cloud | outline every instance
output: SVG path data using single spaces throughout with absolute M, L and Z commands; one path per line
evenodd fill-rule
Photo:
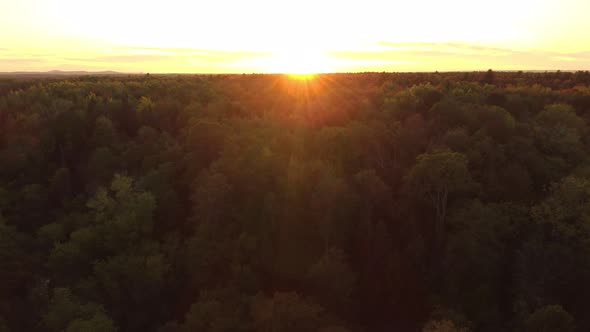
M 165 64 L 173 63 L 177 65 L 182 63 L 189 64 L 204 64 L 219 65 L 236 63 L 245 58 L 255 58 L 269 56 L 269 53 L 263 52 L 224 51 L 184 48 L 177 48 L 123 47 L 117 47 L 115 52 L 109 54 L 69 57 L 67 57 L 61 60 L 82 63 L 122 64 L 141 64 L 139 63 L 152 64 L 156 63 Z
M 513 53 L 510 49 L 506 48 L 494 47 L 483 45 L 458 42 L 441 42 L 437 43 L 429 42 L 387 42 L 383 41 L 377 44 L 394 50 L 409 51 L 427 51 L 438 54 L 474 54 L 497 55 L 505 55 Z
M 130 52 L 149 52 L 158 53 L 181 54 L 186 54 L 208 56 L 215 56 L 222 57 L 226 56 L 233 57 L 242 57 L 246 56 L 251 57 L 257 57 L 268 56 L 271 54 L 268 52 L 244 51 L 236 51 L 214 50 L 209 49 L 187 48 L 159 47 L 147 47 L 125 46 L 118 46 L 113 49 L 124 50 Z
M 583 61 L 588 61 L 587 59 L 570 56 L 554 56 L 553 59 L 559 61 L 566 61 L 570 62 Z
M 476 43 L 452 42 L 391 42 L 383 41 L 363 49 L 325 51 L 324 55 L 336 71 L 441 71 L 486 70 L 490 68 L 497 70 L 590 70 L 590 51 L 570 52 L 513 49 Z M 116 46 L 91 53 L 87 50 L 74 51 L 64 54 L 47 54 L 47 49 L 37 53 L 21 52 L 0 47 L 0 68 L 11 71 L 15 69 L 62 69 L 83 70 L 87 69 L 98 70 L 173 72 L 257 72 L 263 70 L 277 58 L 269 52 L 217 50 L 189 48 Z
M 101 50 L 97 53 L 71 53 L 62 57 L 56 56 L 50 58 L 53 64 L 62 66 L 71 65 L 76 68 L 93 68 L 101 70 L 111 70 L 136 72 L 140 71 L 153 72 L 200 72 L 217 73 L 240 72 L 251 72 L 261 70 L 254 65 L 259 61 L 263 60 L 271 54 L 267 52 L 235 51 L 214 50 L 187 48 L 128 47 L 119 46 Z
M 476 44 L 453 42 L 430 43 L 426 42 L 380 42 L 370 51 L 335 51 L 329 52 L 329 56 L 342 60 L 353 60 L 358 62 L 367 61 L 379 61 L 394 60 L 403 63 L 397 66 L 392 65 L 387 70 L 477 70 L 492 68 L 499 70 L 518 69 L 540 69 L 552 70 L 556 69 L 573 70 L 585 70 L 590 69 L 590 52 L 553 52 L 533 50 L 513 50 L 506 48 Z
M 590 52 L 565 53 L 557 53 L 553 52 L 555 53 L 549 53 L 552 54 L 554 59 L 556 60 L 563 61 L 574 61 L 589 62 L 590 64 Z
M 145 54 L 133 55 L 135 54 L 123 54 L 121 55 L 112 55 L 98 56 L 86 57 L 66 58 L 62 59 L 67 61 L 84 62 L 94 62 L 117 63 L 127 63 L 142 62 L 167 61 L 172 60 L 179 57 L 172 55 Z
M 37 63 L 46 62 L 42 59 L 34 58 L 0 58 L 0 64 L 20 64 L 33 63 Z
M 383 41 L 368 50 L 327 51 L 325 55 L 331 58 L 338 70 L 366 71 L 375 70 L 433 71 L 438 70 L 484 70 L 490 68 L 497 70 L 518 70 L 523 69 L 554 70 L 558 69 L 567 70 L 589 69 L 590 59 L 590 52 L 579 52 L 575 53 L 526 50 L 514 50 L 507 48 L 474 43 L 452 42 L 390 42 Z M 188 48 L 117 46 L 100 54 L 63 58 L 62 61 L 76 63 L 80 65 L 95 65 L 107 68 L 118 68 L 122 66 L 140 68 L 167 68 L 171 71 L 177 70 L 206 71 L 249 71 L 253 63 L 264 62 L 272 58 L 272 54 L 267 52 L 214 50 Z
M 333 56 L 339 57 L 364 58 L 377 58 L 381 59 L 385 56 L 409 56 L 416 57 L 439 56 L 467 56 L 471 55 L 482 56 L 513 56 L 515 52 L 507 48 L 491 47 L 482 45 L 453 42 L 436 43 L 422 42 L 378 42 L 379 49 L 368 51 L 340 51 L 328 52 Z

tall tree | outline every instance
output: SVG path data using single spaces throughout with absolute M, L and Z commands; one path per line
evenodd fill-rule
M 445 225 L 449 200 L 449 196 L 472 188 L 473 182 L 468 167 L 468 161 L 465 155 L 457 152 L 447 151 L 424 153 L 417 157 L 416 163 L 410 170 L 406 177 L 406 181 L 410 189 L 414 193 L 427 199 L 434 211 L 435 215 L 435 223 L 434 232 L 436 247 L 439 249 L 444 240 Z

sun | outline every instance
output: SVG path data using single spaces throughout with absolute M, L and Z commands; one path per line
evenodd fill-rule
M 295 79 L 304 80 L 310 79 L 319 73 L 325 73 L 333 71 L 334 69 L 330 59 L 320 51 L 301 48 L 284 50 L 273 53 L 273 55 L 265 65 L 267 71 L 269 72 L 286 74 Z
M 292 79 L 302 81 L 306 81 L 314 79 L 317 75 L 317 73 L 286 73 L 287 76 Z

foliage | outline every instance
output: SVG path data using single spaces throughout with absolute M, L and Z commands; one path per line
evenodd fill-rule
M 468 332 L 469 330 L 465 328 L 460 328 L 455 326 L 455 325 L 452 321 L 446 320 L 442 320 L 444 321 L 431 321 L 426 324 L 422 330 L 422 332 Z
M 0 331 L 163 331 L 429 331 L 589 331 L 590 327 L 590 156 L 590 72 L 541 73 L 501 72 L 491 71 L 466 73 L 386 73 L 324 74 L 303 82 L 279 75 L 145 75 L 51 78 L 0 78 Z
M 526 330 L 531 332 L 536 331 L 558 331 L 569 332 L 574 331 L 574 322 L 572 316 L 568 313 L 559 305 L 550 305 L 540 308 L 530 315 L 526 321 Z

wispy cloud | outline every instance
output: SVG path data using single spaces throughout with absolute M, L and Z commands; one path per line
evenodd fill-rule
M 37 63 L 44 62 L 44 60 L 37 58 L 0 58 L 0 63 L 5 64 L 20 64 L 33 63 Z
M 163 61 L 167 61 L 172 60 L 180 57 L 172 55 L 145 54 L 133 55 L 135 54 L 123 54 L 121 55 L 110 55 L 100 56 L 78 57 L 73 57 L 63 58 L 63 60 L 79 62 L 94 62 L 117 63 L 125 63 Z
M 327 51 L 323 55 L 336 71 L 415 71 L 454 70 L 485 70 L 491 68 L 495 70 L 518 70 L 522 69 L 553 70 L 590 70 L 590 51 L 572 52 L 514 49 L 476 43 L 452 42 L 394 42 L 382 41 L 365 48 Z M 269 52 L 221 50 L 214 50 L 193 48 L 153 47 L 117 46 L 94 50 L 72 50 L 66 53 L 51 53 L 47 50 L 20 52 L 0 47 L 0 68 L 19 68 L 44 70 L 59 69 L 84 70 L 111 70 L 141 72 L 145 71 L 164 72 L 255 72 L 264 71 L 277 57 Z M 300 61 L 294 57 L 295 62 Z
M 509 48 L 493 47 L 484 45 L 455 42 L 441 42 L 437 43 L 429 42 L 387 42 L 383 41 L 378 44 L 393 50 L 404 51 L 427 51 L 432 53 L 449 54 L 474 54 L 497 55 L 504 55 L 509 54 L 512 52 Z
M 144 52 L 157 53 L 180 54 L 185 54 L 205 56 L 228 57 L 254 57 L 269 56 L 270 52 L 242 51 L 212 50 L 212 49 L 184 48 L 162 47 L 147 47 L 125 46 L 118 46 L 113 49 L 128 51 L 126 52 Z
M 574 61 L 585 62 L 590 63 L 590 52 L 565 53 L 557 53 L 553 52 L 555 53 L 549 53 L 552 54 L 554 59 L 561 61 Z
M 500 47 L 457 42 L 443 42 L 439 43 L 419 42 L 380 42 L 371 51 L 338 51 L 328 52 L 331 57 L 339 59 L 351 59 L 359 62 L 366 61 L 394 60 L 411 64 L 398 66 L 402 70 L 435 70 L 439 68 L 446 70 L 466 70 L 492 68 L 501 69 L 519 69 L 523 68 L 536 69 L 590 69 L 590 52 L 553 52 L 533 50 L 515 50 Z M 391 66 L 391 71 L 397 68 Z
M 221 65 L 231 66 L 247 58 L 260 58 L 269 56 L 270 54 L 266 52 L 232 51 L 211 50 L 187 48 L 166 48 L 144 47 L 116 47 L 111 50 L 107 50 L 104 54 L 95 55 L 81 55 L 66 57 L 60 60 L 82 64 L 87 63 L 101 64 L 105 65 L 112 64 L 120 65 L 161 64 L 173 64 L 178 65 L 182 64 Z
M 72 52 L 64 56 L 51 56 L 52 63 L 60 66 L 71 65 L 77 68 L 98 68 L 102 70 L 137 71 L 178 72 L 247 72 L 261 70 L 253 65 L 257 61 L 272 56 L 269 52 L 214 50 L 190 48 L 146 47 L 117 46 L 103 49 L 98 52 Z

